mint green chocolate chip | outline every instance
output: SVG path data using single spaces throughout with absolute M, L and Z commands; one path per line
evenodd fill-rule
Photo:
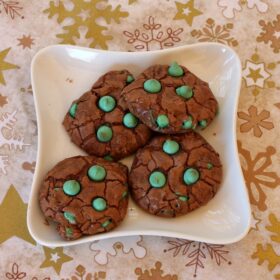
M 97 211 L 104 211 L 106 209 L 107 205 L 106 200 L 102 198 L 95 198 L 92 202 L 92 207 Z
M 193 95 L 193 91 L 192 91 L 191 87 L 187 86 L 180 86 L 182 87 L 177 87 L 176 90 L 176 94 L 186 99 L 190 99 Z
M 185 201 L 189 200 L 189 197 L 187 196 L 181 196 L 178 198 L 182 201 L 187 202 Z
M 209 169 L 209 170 L 213 168 L 213 164 L 211 163 L 207 163 L 207 169 Z
M 81 188 L 79 182 L 75 180 L 69 180 L 65 182 L 64 181 L 63 188 L 64 193 L 70 196 L 74 196 L 78 194 L 79 193 Z
M 100 126 L 97 131 L 97 139 L 101 142 L 108 142 L 112 139 L 113 133 L 112 129 L 108 126 L 106 125 L 102 125 L 104 126 Z
M 122 198 L 123 198 L 127 197 L 128 193 L 129 192 L 125 191 L 122 193 Z
M 102 111 L 106 112 L 110 112 L 116 107 L 116 103 L 115 99 L 111 96 L 104 96 L 99 99 L 98 106 Z
M 200 120 L 198 124 L 200 125 L 198 126 L 202 126 L 200 127 L 205 128 L 207 125 L 207 120 Z
M 67 237 L 71 237 L 73 233 L 73 230 L 70 228 L 66 227 L 66 235 Z
M 162 172 L 158 171 L 154 171 L 154 173 L 153 171 L 149 177 L 149 182 L 152 187 L 157 188 L 161 188 L 165 185 L 166 181 L 166 177 L 165 176 Z
M 105 155 L 107 156 L 104 156 L 104 159 L 108 161 L 113 161 L 113 157 L 109 155 Z
M 149 79 L 144 82 L 144 87 L 145 91 L 149 92 L 150 93 L 156 93 L 160 92 L 161 88 L 161 83 L 157 80 L 153 79 Z
M 88 176 L 91 180 L 96 181 L 102 181 L 104 180 L 106 176 L 106 172 L 105 168 L 99 165 L 93 165 L 95 166 L 91 166 L 88 170 Z
M 112 223 L 110 222 L 112 221 L 108 220 L 101 224 L 102 227 L 105 228 L 110 224 Z
M 168 127 L 169 123 L 169 120 L 167 116 L 165 115 L 159 115 L 157 118 L 156 122 L 159 128 L 164 128 Z
M 56 191 L 56 192 L 60 190 L 60 188 L 56 187 L 55 186 L 54 191 Z
M 131 113 L 128 113 L 124 115 L 123 120 L 123 124 L 128 128 L 133 128 L 137 126 L 138 122 L 138 118 L 136 117 Z
M 183 121 L 183 125 L 182 125 L 184 129 L 191 129 L 192 127 L 192 118 L 190 115 L 188 119 Z
M 200 175 L 198 170 L 194 168 L 190 168 L 186 169 L 183 176 L 183 181 L 184 179 L 185 184 L 190 185 L 196 183 L 198 180 Z
M 176 141 L 170 140 L 166 140 L 163 145 L 163 151 L 168 154 L 171 155 L 175 154 L 179 151 L 180 147 L 178 143 Z
M 68 212 L 64 212 L 64 216 L 66 220 L 68 220 L 70 224 L 76 224 L 76 220 L 74 215 L 72 213 Z
M 169 67 L 168 69 L 168 73 L 170 76 L 177 77 L 183 76 L 184 72 L 181 66 L 180 65 L 179 66 L 177 62 L 173 62 Z
M 69 113 L 72 118 L 76 117 L 75 116 L 78 105 L 76 103 L 72 104 L 72 105 L 69 110 Z
M 132 83 L 134 81 L 134 77 L 132 75 L 128 75 L 127 78 L 126 82 L 128 83 Z

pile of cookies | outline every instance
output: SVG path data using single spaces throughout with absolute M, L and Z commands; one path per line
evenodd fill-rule
M 90 90 L 73 102 L 65 116 L 63 124 L 72 141 L 91 156 L 78 156 L 65 159 L 52 168 L 47 174 L 40 189 L 39 202 L 44 215 L 57 223 L 57 229 L 62 238 L 69 240 L 76 239 L 84 235 L 91 235 L 109 231 L 117 226 L 125 218 L 130 194 L 137 205 L 151 214 L 164 217 L 174 217 L 186 214 L 207 203 L 216 194 L 222 178 L 222 166 L 218 153 L 194 130 L 205 129 L 217 115 L 218 104 L 207 83 L 198 78 L 186 68 L 174 62 L 170 65 L 155 65 L 148 68 L 135 79 L 131 73 L 126 70 L 108 72 L 98 79 Z M 126 166 L 117 161 L 136 152 L 130 172 Z

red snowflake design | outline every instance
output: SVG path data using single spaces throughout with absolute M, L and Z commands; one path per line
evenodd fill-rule
M 27 277 L 27 273 L 25 272 L 20 272 L 19 269 L 19 265 L 17 263 L 13 263 L 12 266 L 12 268 L 10 272 L 6 272 L 5 277 L 6 275 L 6 279 L 13 280 L 18 280 L 25 279 Z M 41 280 L 50 280 L 52 279 L 50 277 L 46 277 Z M 40 280 L 38 277 L 34 277 L 30 279 L 33 280 Z
M 1 6 L 2 6 L 6 14 L 7 15 L 11 17 L 11 19 L 13 19 L 17 16 L 22 18 L 23 19 L 24 19 L 24 15 L 23 17 L 20 12 L 23 8 L 18 1 L 10 1 L 0 0 L 0 13 L 2 12 L 1 10 Z
M 173 257 L 177 257 L 180 253 L 187 258 L 188 262 L 186 263 L 186 267 L 194 267 L 194 272 L 193 277 L 196 277 L 199 268 L 204 268 L 204 262 L 207 258 L 207 256 L 210 256 L 211 260 L 214 260 L 216 264 L 220 266 L 222 262 L 227 262 L 230 266 L 231 262 L 224 256 L 230 252 L 224 249 L 224 245 L 208 244 L 208 243 L 186 240 L 177 238 L 167 241 L 171 246 L 167 249 L 164 250 L 164 253 L 171 251 L 173 252 Z
M 136 50 L 144 50 L 148 51 L 152 49 L 158 49 L 158 48 L 162 49 L 165 47 L 172 47 L 176 43 L 181 41 L 179 35 L 183 32 L 183 28 L 179 28 L 174 31 L 170 26 L 164 31 L 161 24 L 155 22 L 155 17 L 150 16 L 147 23 L 143 24 L 143 30 L 137 29 L 133 32 L 125 31 L 122 33 L 128 38 L 127 43 L 132 44 Z

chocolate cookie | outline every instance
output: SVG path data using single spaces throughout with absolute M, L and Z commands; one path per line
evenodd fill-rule
M 218 104 L 212 92 L 207 83 L 201 80 L 185 67 L 174 63 L 170 66 L 166 65 L 155 65 L 148 68 L 132 83 L 124 89 L 123 94 L 128 106 L 129 110 L 151 129 L 163 133 L 181 133 L 194 128 L 199 127 L 203 129 L 209 125 L 217 113 Z
M 111 71 L 99 78 L 90 91 L 82 95 L 79 99 L 74 101 L 64 119 L 63 124 L 70 136 L 73 142 L 91 155 L 110 158 L 117 160 L 127 156 L 135 152 L 140 147 L 146 144 L 150 137 L 150 130 L 132 114 L 128 110 L 125 104 L 121 98 L 121 92 L 125 86 L 133 81 L 133 76 L 126 70 L 120 71 Z
M 58 232 L 64 239 L 73 240 L 85 235 L 91 235 L 109 231 L 116 227 L 124 218 L 127 212 L 128 200 L 127 175 L 128 172 L 127 167 L 119 163 L 115 163 L 95 157 L 89 157 L 75 156 L 77 157 L 68 158 L 60 162 L 47 173 L 40 190 L 39 197 L 39 201 L 41 209 L 46 217 L 51 219 L 57 223 L 57 228 Z
M 134 199 L 139 206 L 152 214 L 165 217 L 173 217 L 185 214 L 207 203 L 216 193 L 221 182 L 222 176 L 222 166 L 217 152 L 197 133 L 191 131 L 184 134 L 180 134 L 169 136 L 159 136 L 152 139 L 150 143 L 138 151 L 133 162 L 129 178 L 131 194 Z

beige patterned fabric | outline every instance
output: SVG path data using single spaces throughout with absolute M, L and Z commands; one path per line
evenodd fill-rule
M 25 280 L 69 279 L 73 280 L 106 279 L 243 279 L 280 279 L 280 170 L 279 140 L 280 136 L 279 117 L 280 101 L 280 2 L 276 0 L 215 0 L 211 1 L 195 0 L 119 0 L 70 0 L 64 1 L 0 0 L 0 273 L 0 279 Z M 170 238 L 139 236 L 107 240 L 66 248 L 49 248 L 38 245 L 29 235 L 26 224 L 26 209 L 36 162 L 37 139 L 36 118 L 30 80 L 30 63 L 34 54 L 42 48 L 52 44 L 64 43 L 103 49 L 130 51 L 147 51 L 206 41 L 215 41 L 231 46 L 239 55 L 242 63 L 243 77 L 237 122 L 238 144 L 241 162 L 252 206 L 252 224 L 249 234 L 241 241 L 235 244 L 223 246 Z

